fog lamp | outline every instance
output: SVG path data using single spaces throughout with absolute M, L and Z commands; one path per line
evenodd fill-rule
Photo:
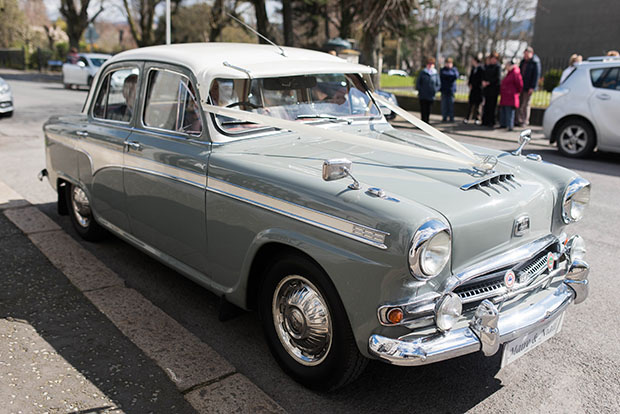
M 403 319 L 403 313 L 402 309 L 398 308 L 392 308 L 387 314 L 387 318 L 392 324 L 396 324 L 400 323 Z
M 454 293 L 448 293 L 439 301 L 436 310 L 435 322 L 440 331 L 447 331 L 451 329 L 462 314 L 462 303 L 458 295 Z

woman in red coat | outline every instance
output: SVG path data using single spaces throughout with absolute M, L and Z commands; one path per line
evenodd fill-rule
M 500 127 L 512 131 L 514 126 L 515 111 L 519 106 L 519 95 L 523 87 L 523 80 L 519 68 L 516 64 L 515 60 L 511 59 L 506 65 L 507 74 L 502 81 L 500 87 Z

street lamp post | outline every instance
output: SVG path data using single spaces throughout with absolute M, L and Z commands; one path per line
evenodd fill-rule
M 165 20 L 166 24 L 166 44 L 169 45 L 171 44 L 171 32 L 170 11 L 170 0 L 166 0 Z
M 440 62 L 441 52 L 442 42 L 443 20 L 443 12 L 440 8 L 439 13 L 439 22 L 437 40 L 436 64 L 439 68 Z

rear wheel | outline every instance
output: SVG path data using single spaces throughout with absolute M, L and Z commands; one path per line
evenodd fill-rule
M 556 138 L 559 152 L 567 157 L 580 158 L 587 157 L 593 152 L 595 145 L 595 138 L 594 131 L 590 124 L 582 119 L 575 118 L 563 121 L 557 129 Z
M 92 214 L 91 205 L 90 201 L 85 191 L 81 188 L 73 184 L 67 184 L 65 187 L 67 192 L 65 197 L 70 218 L 74 228 L 83 239 L 90 241 L 98 241 L 104 238 L 106 234 L 105 230 L 96 222 Z
M 330 280 L 318 266 L 304 256 L 290 255 L 277 261 L 268 271 L 260 293 L 259 308 L 264 331 L 270 350 L 284 371 L 300 383 L 312 389 L 325 390 L 333 390 L 343 386 L 357 378 L 366 366 L 367 360 L 359 352 L 344 308 Z

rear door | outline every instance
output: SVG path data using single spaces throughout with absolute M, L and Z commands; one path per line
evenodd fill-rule
M 134 109 L 137 101 L 136 90 L 139 86 L 142 70 L 142 63 L 127 63 L 112 65 L 100 78 L 88 116 L 88 125 L 82 130 L 77 132 L 82 156 L 77 159 L 80 179 L 90 193 L 94 211 L 97 218 L 124 231 L 129 231 L 129 224 L 125 210 L 125 196 L 123 184 L 123 169 L 126 141 L 132 131 L 134 122 L 138 115 Z
M 187 69 L 165 64 L 147 63 L 145 67 L 145 81 L 141 93 L 140 116 L 136 127 L 129 139 L 128 151 L 125 157 L 124 183 L 128 215 L 132 234 L 142 242 L 204 274 L 206 267 L 206 174 L 211 145 L 207 138 L 194 79 Z
M 620 66 L 614 67 L 600 68 L 590 69 L 590 75 L 591 81 L 594 88 L 589 100 L 591 111 L 599 133 L 598 140 L 598 148 L 620 150 Z

